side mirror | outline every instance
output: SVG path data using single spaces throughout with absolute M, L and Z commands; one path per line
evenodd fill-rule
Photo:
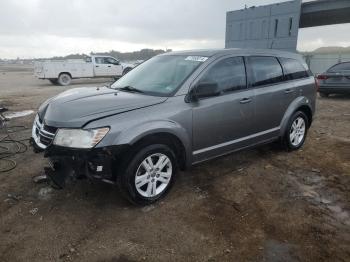
M 196 101 L 201 98 L 216 96 L 220 95 L 220 92 L 218 84 L 215 82 L 203 82 L 199 83 L 195 86 L 191 90 L 186 98 L 186 102 L 195 101 Z
M 113 63 L 115 65 L 120 65 L 120 60 L 119 62 L 118 60 Z

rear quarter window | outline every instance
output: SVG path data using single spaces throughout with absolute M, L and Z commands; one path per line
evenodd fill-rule
M 289 58 L 279 58 L 280 61 L 284 71 L 284 74 L 285 80 L 293 80 L 298 79 L 305 78 L 309 76 L 309 73 L 306 69 L 298 60 Z
M 252 74 L 252 86 L 255 87 L 267 85 L 274 84 L 284 81 L 284 78 L 282 69 L 280 64 L 277 59 L 278 58 L 272 57 L 268 57 L 258 56 L 256 57 L 248 57 L 248 59 L 250 66 Z

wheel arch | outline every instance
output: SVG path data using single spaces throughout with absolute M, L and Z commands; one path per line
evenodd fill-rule
M 310 127 L 313 120 L 313 116 L 312 111 L 310 107 L 306 105 L 303 105 L 299 107 L 293 112 L 300 111 L 302 111 L 308 118 L 308 128 Z
M 310 127 L 313 120 L 313 114 L 312 107 L 308 98 L 304 97 L 299 97 L 299 98 L 293 101 L 289 106 L 285 113 L 281 122 L 280 136 L 282 137 L 285 133 L 290 118 L 295 112 L 299 111 L 303 111 L 301 112 L 305 113 L 308 118 L 308 127 Z
M 184 145 L 180 139 L 175 135 L 171 133 L 167 132 L 154 132 L 156 133 L 151 133 L 141 137 L 132 144 L 130 146 L 131 151 L 137 150 L 148 145 L 155 144 L 164 144 L 170 147 L 174 152 L 176 156 L 178 163 L 179 166 L 183 171 L 186 167 L 186 150 Z
M 113 143 L 115 145 L 127 145 L 128 147 L 127 152 L 133 152 L 137 149 L 143 146 L 154 143 L 161 143 L 165 144 L 169 146 L 174 150 L 179 161 L 179 165 L 182 170 L 190 166 L 191 162 L 191 146 L 190 134 L 187 134 L 186 130 L 181 126 L 175 122 L 167 120 L 149 122 L 132 127 L 134 128 L 129 128 L 118 134 L 116 138 Z
M 72 79 L 73 79 L 72 74 L 69 72 L 61 72 L 58 74 L 58 78 L 63 74 L 68 74 L 71 78 Z

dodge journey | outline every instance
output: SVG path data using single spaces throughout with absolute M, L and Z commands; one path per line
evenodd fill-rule
M 141 64 L 112 84 L 104 87 L 75 88 L 64 92 L 46 101 L 40 106 L 33 125 L 31 141 L 36 152 L 44 151 L 44 156 L 49 159 L 50 167 L 45 169 L 47 174 L 57 186 L 63 187 L 68 177 L 98 179 L 118 186 L 125 197 L 133 203 L 144 205 L 157 201 L 167 193 L 174 183 L 178 169 L 184 169 L 200 162 L 243 149 L 279 140 L 287 150 L 297 150 L 303 145 L 315 111 L 316 84 L 315 80 L 301 56 L 297 54 L 272 50 L 224 49 L 222 50 L 210 50 L 171 52 L 154 57 Z

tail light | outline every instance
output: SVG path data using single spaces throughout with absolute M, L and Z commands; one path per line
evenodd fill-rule
M 327 75 L 323 75 L 321 74 L 317 76 L 317 79 L 320 80 L 327 80 L 329 77 Z
M 319 76 L 318 74 L 315 78 L 316 89 L 318 92 L 320 85 L 320 81 L 322 80 L 326 80 L 330 77 L 329 76 L 321 74 Z

